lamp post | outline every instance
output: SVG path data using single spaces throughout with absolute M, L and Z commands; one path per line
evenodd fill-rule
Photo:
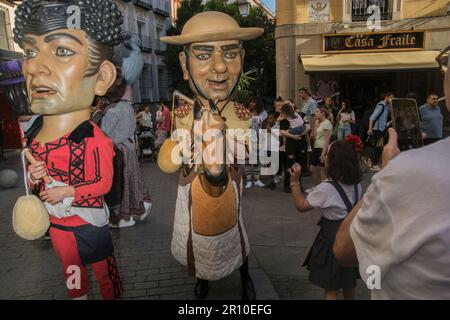
M 250 11 L 250 3 L 246 0 L 238 0 L 238 8 L 240 13 L 243 18 L 247 17 Z

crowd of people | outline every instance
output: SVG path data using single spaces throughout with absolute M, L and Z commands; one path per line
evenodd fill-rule
M 446 194 L 450 181 L 445 173 L 445 164 L 449 157 L 449 139 L 444 139 L 443 118 L 437 94 L 429 94 L 424 105 L 409 111 L 419 121 L 424 147 L 400 154 L 399 141 L 403 123 L 392 129 L 392 116 L 390 106 L 395 94 L 388 92 L 383 94 L 371 113 L 367 125 L 367 133 L 361 136 L 354 135 L 356 120 L 349 99 L 342 100 L 336 109 L 333 97 L 327 97 L 322 105 L 313 99 L 307 88 L 301 88 L 298 93 L 304 104 L 300 111 L 292 101 L 277 98 L 274 103 L 274 110 L 267 115 L 259 108 L 253 109 L 253 128 L 280 129 L 279 168 L 277 175 L 271 177 L 265 187 L 274 189 L 281 180 L 284 172 L 284 191 L 292 194 L 294 204 L 299 213 L 318 208 L 321 214 L 319 222 L 320 230 L 303 264 L 309 271 L 309 281 L 324 289 L 324 298 L 334 300 L 342 292 L 344 299 L 354 299 L 357 277 L 369 282 L 373 267 L 381 269 L 381 285 L 372 287 L 372 299 L 428 299 L 440 297 L 449 298 L 450 275 L 448 271 L 448 263 L 449 227 L 448 221 L 449 203 Z M 361 184 L 363 173 L 362 166 L 363 161 L 371 171 L 377 172 L 365 195 Z M 450 111 L 450 79 L 447 69 L 448 57 L 440 64 L 445 74 L 445 89 L 448 107 Z M 309 167 L 312 183 L 311 188 L 303 189 L 302 174 Z M 416 181 L 421 181 L 431 187 L 425 192 Z M 247 174 L 247 189 L 252 186 L 251 175 Z M 253 185 L 262 186 L 258 176 Z M 367 147 L 363 158 L 363 140 Z M 434 169 L 427 173 L 430 163 Z
M 437 95 L 429 94 L 426 105 L 420 108 L 425 146 L 400 154 L 398 137 L 402 134 L 389 126 L 389 110 L 394 94 L 384 93 L 367 121 L 367 139 L 350 134 L 356 121 L 350 101 L 345 100 L 336 108 L 332 97 L 327 97 L 323 106 L 316 102 L 307 88 L 299 88 L 299 96 L 303 102 L 301 110 L 290 100 L 276 98 L 273 110 L 266 112 L 259 98 L 253 98 L 247 108 L 229 99 L 242 71 L 244 54 L 241 41 L 255 39 L 265 31 L 260 28 L 241 28 L 233 18 L 220 12 L 204 12 L 190 18 L 181 34 L 162 38 L 167 43 L 184 46 L 179 56 L 183 73 L 196 97 L 186 108 L 174 110 L 175 126 L 168 108 L 161 104 L 155 115 L 156 129 L 147 108 L 137 114 L 134 109 L 132 86 L 142 73 L 143 61 L 136 36 L 121 34 L 122 15 L 114 3 L 78 3 L 87 21 L 80 30 L 66 29 L 69 1 L 52 4 L 25 0 L 16 12 L 15 41 L 25 49 L 23 72 L 29 88 L 31 110 L 39 115 L 25 133 L 24 143 L 33 159 L 27 167 L 23 158 L 26 182 L 39 196 L 49 215 L 49 232 L 53 247 L 61 262 L 67 284 L 74 265 L 80 268 L 80 286 L 67 286 L 69 298 L 87 299 L 89 284 L 86 266 L 91 265 L 104 299 L 118 299 L 124 295 L 109 227 L 127 227 L 145 219 L 151 207 L 151 201 L 142 178 L 136 150 L 139 134 L 156 130 L 158 143 L 167 137 L 173 128 L 190 130 L 189 135 L 199 138 L 193 127 L 198 123 L 203 136 L 211 128 L 223 131 L 227 128 L 279 130 L 280 148 L 274 151 L 280 160 L 279 170 L 266 186 L 260 179 L 261 162 L 246 166 L 246 189 L 256 186 L 274 188 L 284 174 L 284 191 L 292 194 L 293 202 L 299 213 L 314 209 L 320 211 L 319 231 L 303 264 L 309 271 L 309 280 L 323 289 L 325 299 L 337 299 L 341 289 L 345 299 L 355 299 L 356 279 L 360 276 L 368 285 L 371 280 L 372 298 L 391 299 L 450 299 L 450 223 L 449 175 L 445 174 L 450 153 L 450 138 L 442 139 L 442 117 L 437 107 Z M 242 300 L 254 300 L 257 294 L 248 270 L 250 246 L 241 212 L 243 181 L 236 163 L 225 164 L 202 153 L 201 166 L 192 163 L 173 166 L 173 156 L 161 159 L 162 168 L 171 167 L 179 176 L 171 250 L 174 257 L 196 277 L 195 294 L 199 299 L 207 297 L 210 281 L 220 280 L 239 269 L 241 277 Z M 361 157 L 363 140 L 373 147 L 365 161 L 370 170 L 377 171 L 365 193 L 362 187 Z M 447 108 L 450 112 L 450 78 L 447 46 L 437 58 L 444 75 L 444 90 Z M 90 109 L 94 96 L 105 96 L 105 109 L 90 115 Z M 97 13 L 101 6 L 106 4 L 111 28 L 105 30 Z M 210 141 L 200 141 L 217 155 L 225 152 L 224 143 L 217 147 Z M 74 50 L 59 47 L 55 58 L 53 43 L 62 37 Z M 304 191 L 302 173 L 308 170 L 312 179 L 312 186 Z M 166 145 L 169 154 L 178 147 L 173 141 L 165 140 L 160 155 Z M 46 82 L 55 84 L 58 89 L 40 86 Z M 29 32 L 38 25 L 39 35 Z M 45 23 L 41 16 L 43 9 L 47 15 Z M 401 123 L 408 130 L 412 123 Z M 217 36 L 211 41 L 211 29 Z M 389 138 L 385 144 L 387 130 Z
M 274 100 L 274 108 L 264 108 L 261 99 L 254 97 L 248 106 L 253 115 L 251 128 L 257 131 L 261 129 L 280 129 L 279 169 L 276 175 L 272 176 L 266 184 L 262 183 L 260 179 L 260 164 L 246 165 L 246 190 L 254 186 L 275 189 L 277 184 L 284 180 L 284 191 L 290 194 L 289 179 L 289 168 L 295 162 L 300 163 L 307 171 L 311 177 L 312 183 L 310 187 L 304 190 L 308 193 L 314 190 L 317 185 L 326 178 L 325 165 L 324 159 L 329 145 L 334 141 L 344 141 L 350 136 L 353 140 L 356 136 L 361 140 L 360 144 L 364 146 L 364 150 L 359 151 L 358 156 L 366 165 L 368 170 L 376 172 L 380 170 L 381 152 L 387 136 L 387 128 L 393 126 L 389 106 L 395 96 L 390 92 L 382 93 L 380 100 L 369 113 L 363 133 L 357 126 L 357 122 L 362 122 L 356 118 L 355 112 L 351 109 L 351 99 L 343 99 L 337 104 L 332 96 L 327 97 L 320 103 L 312 98 L 310 91 L 306 88 L 301 88 L 298 92 L 304 106 L 300 110 L 292 100 L 284 100 L 281 96 Z M 443 138 L 443 126 L 444 118 L 438 103 L 438 95 L 429 93 L 425 103 L 416 110 L 420 121 L 421 134 L 424 146 L 433 143 Z M 414 113 L 413 109 L 409 110 Z

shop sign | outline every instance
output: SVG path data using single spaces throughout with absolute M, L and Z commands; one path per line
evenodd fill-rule
M 349 34 L 327 34 L 323 35 L 323 53 L 344 52 L 358 52 L 381 51 L 400 51 L 424 49 L 425 37 L 424 31 L 404 31 L 400 32 L 378 32 Z

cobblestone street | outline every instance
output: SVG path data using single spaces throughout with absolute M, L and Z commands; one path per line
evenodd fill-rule
M 301 214 L 296 212 L 290 195 L 283 192 L 280 185 L 275 191 L 255 188 L 244 191 L 242 211 L 251 246 L 250 271 L 257 293 L 257 299 L 322 299 L 322 290 L 307 281 L 308 273 L 301 265 L 318 230 L 316 224 L 320 216 L 316 211 Z M 141 168 L 153 201 L 153 207 L 150 215 L 145 221 L 137 224 L 133 227 L 112 231 L 116 255 L 125 291 L 125 299 L 195 299 L 193 291 L 195 280 L 188 275 L 186 268 L 180 265 L 170 254 L 170 248 L 177 184 L 177 175 L 163 174 L 154 163 L 141 163 Z M 14 189 L 0 190 L 0 243 L 2 249 L 0 255 L 0 299 L 67 299 L 64 280 L 60 268 L 60 264 L 48 240 L 25 241 L 20 238 L 14 233 L 11 222 L 12 210 L 17 197 L 24 194 L 22 177 Z M 235 272 L 227 278 L 212 283 L 208 299 L 240 299 L 241 293 L 239 272 Z M 6 152 L 7 161 L 0 163 L 0 170 L 7 168 L 14 169 L 21 177 L 18 152 Z M 360 280 L 357 292 L 357 299 L 369 299 L 369 294 Z M 89 298 L 100 299 L 97 285 L 91 281 L 92 294 Z M 365 175 L 364 188 L 369 183 L 369 176 Z M 309 178 L 304 178 L 305 186 L 309 187 Z

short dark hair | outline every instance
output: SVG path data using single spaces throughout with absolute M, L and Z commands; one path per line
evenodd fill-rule
M 358 157 L 356 151 L 351 143 L 342 140 L 340 141 L 336 141 L 331 144 L 327 156 L 327 174 L 329 179 L 348 185 L 352 185 L 360 183 L 362 180 L 362 174 Z
M 431 97 L 433 96 L 438 97 L 438 95 L 433 93 L 431 93 L 427 95 L 427 100 Z
M 381 94 L 381 99 L 383 99 L 383 100 L 387 97 L 394 95 L 392 92 L 385 92 Z
M 303 91 L 309 96 L 311 96 L 311 94 L 308 88 L 304 87 L 301 88 L 297 91 L 301 92 L 299 91 Z
M 275 100 L 275 102 L 283 102 L 284 101 L 282 97 L 280 96 L 278 96 Z

